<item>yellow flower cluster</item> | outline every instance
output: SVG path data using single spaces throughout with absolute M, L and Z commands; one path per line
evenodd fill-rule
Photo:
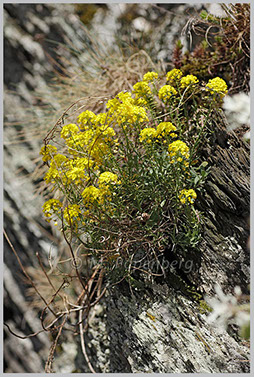
M 90 130 L 95 128 L 100 125 L 101 125 L 105 126 L 110 120 L 109 113 L 101 113 L 97 115 L 92 112 L 93 111 L 86 110 L 79 115 L 77 119 L 77 123 L 79 124 L 81 130 Z M 77 129 L 75 127 L 72 132 L 72 133 L 76 133 L 73 131 Z
M 45 162 L 50 161 L 54 155 L 55 156 L 57 153 L 57 148 L 55 146 L 49 145 L 45 145 L 41 147 L 40 154 L 43 156 L 42 159 Z
M 117 123 L 120 125 L 125 125 L 127 124 L 132 127 L 135 123 L 139 123 L 140 124 L 146 121 L 149 121 L 145 109 L 142 107 L 136 106 L 129 103 L 122 104 L 119 108 L 117 116 Z
M 154 72 L 150 71 L 152 72 L 146 72 L 148 73 L 144 74 L 143 79 L 143 81 L 150 82 L 158 78 L 158 73 Z
M 124 126 L 128 125 L 132 127 L 136 123 L 140 124 L 144 122 L 149 120 L 144 107 L 135 105 L 135 101 L 131 96 L 131 92 L 121 92 L 113 99 L 108 101 L 106 106 L 109 110 L 109 113 L 112 117 L 113 122 Z
M 189 151 L 189 147 L 182 141 L 178 140 L 173 142 L 169 145 L 168 150 L 170 156 L 171 162 L 172 163 L 177 162 L 175 161 L 181 162 L 184 160 L 182 159 L 188 160 L 190 156 Z
M 170 135 L 171 137 L 175 137 L 178 135 L 174 133 L 172 133 L 172 131 L 176 131 L 176 127 L 170 122 L 160 122 L 162 123 L 158 124 L 156 132 L 156 137 L 161 138 L 167 136 L 165 135 Z
M 63 127 L 61 132 L 61 136 L 63 139 L 67 139 L 71 137 L 73 136 L 71 135 L 76 135 L 80 131 L 77 125 L 75 124 L 69 124 L 64 126 Z
M 209 80 L 206 86 L 207 90 L 210 90 L 211 94 L 218 93 L 222 96 L 220 97 L 222 98 L 226 95 L 228 91 L 227 90 L 227 86 L 226 82 L 222 79 L 218 77 Z
M 64 126 L 61 133 L 61 137 L 65 138 L 65 144 L 69 147 L 68 152 L 74 156 L 78 156 L 80 153 L 87 156 L 91 161 L 94 161 L 98 164 L 100 164 L 103 158 L 110 150 L 110 146 L 115 143 L 114 137 L 116 132 L 112 128 L 105 124 L 101 125 L 97 123 L 98 119 L 94 119 L 92 128 L 87 128 L 81 131 L 73 125 Z M 71 137 L 68 137 L 72 129 Z M 104 120 L 105 116 L 102 116 L 102 120 Z
M 60 154 L 56 154 L 52 159 L 50 163 L 50 167 L 45 175 L 44 180 L 48 183 L 56 183 L 56 181 L 60 181 L 63 184 L 70 184 L 72 183 L 77 184 L 84 180 L 88 180 L 90 178 L 84 173 L 88 169 L 88 165 L 92 166 L 93 162 L 88 160 L 87 158 L 81 158 L 69 159 L 65 156 Z
M 139 138 L 140 142 L 146 141 L 144 142 L 148 143 L 151 143 L 152 141 L 156 136 L 156 129 L 152 127 L 150 128 L 146 128 L 142 130 L 141 130 Z
M 62 175 L 62 169 L 65 163 L 68 159 L 67 157 L 61 154 L 56 154 L 58 155 L 53 156 L 50 163 L 50 166 L 46 174 L 45 175 L 44 179 L 46 182 L 47 183 L 56 183 L 56 179 L 59 178 L 63 178 Z
M 182 77 L 181 82 L 181 87 L 184 88 L 191 86 L 189 85 L 194 85 L 198 83 L 199 81 L 196 76 L 192 75 L 189 75 Z
M 47 221 L 49 222 L 54 214 L 59 213 L 62 206 L 62 204 L 59 200 L 55 199 L 49 199 L 49 200 L 45 202 L 42 208 Z
M 115 184 L 119 184 L 122 183 L 118 180 L 118 176 L 111 172 L 108 171 L 101 173 L 98 179 L 98 182 L 99 188 L 98 188 L 93 185 L 91 185 L 85 188 L 82 193 L 83 200 L 85 205 L 89 205 L 87 206 L 90 207 L 96 202 L 97 204 L 101 204 L 103 203 L 106 196 L 111 194 L 110 193 L 110 186 Z
M 158 139 L 164 138 L 166 136 L 176 137 L 178 135 L 174 133 L 172 133 L 172 131 L 176 131 L 176 127 L 170 122 L 160 122 L 156 128 L 156 129 L 152 127 L 141 130 L 139 137 L 140 142 L 146 141 L 144 142 L 149 143 L 151 143 L 153 139 L 157 138 Z
M 173 69 L 167 73 L 166 77 L 168 82 L 173 83 L 177 80 L 179 80 L 182 76 L 183 74 L 181 70 L 175 68 Z
M 185 204 L 187 199 L 190 203 L 194 203 L 194 202 L 197 197 L 197 196 L 196 192 L 192 189 L 188 189 L 190 190 L 183 189 L 185 190 L 181 190 L 179 197 L 179 198 L 181 202 L 181 203 Z
M 96 118 L 96 115 L 91 111 L 87 110 L 83 112 L 78 116 L 77 121 L 80 126 L 81 129 L 86 128 L 86 124 L 88 126 L 92 124 L 94 124 L 94 122 Z
M 136 94 L 137 97 L 146 97 L 152 94 L 151 89 L 147 82 L 143 82 L 141 81 L 142 82 L 138 82 L 133 86 L 133 90 L 134 94 Z
M 98 179 L 99 185 L 100 186 L 102 187 L 109 184 L 115 184 L 119 183 L 117 174 L 112 173 L 112 172 L 107 171 L 102 173 L 101 173 Z
M 176 89 L 173 86 L 169 85 L 163 85 L 165 86 L 161 87 L 158 93 L 159 98 L 163 101 L 166 102 L 174 95 L 178 94 L 177 93 Z
M 147 110 L 148 106 L 148 104 L 147 100 L 143 97 L 136 96 L 134 100 L 134 104 L 137 106 L 142 107 Z
M 99 126 L 96 131 L 95 136 L 97 139 L 102 138 L 103 138 L 103 141 L 107 143 L 112 142 L 114 137 L 116 134 L 113 128 L 107 125 L 101 125 L 103 126 Z
M 109 124 L 110 118 L 108 113 L 99 113 L 96 117 L 92 123 L 96 126 L 100 125 L 104 126 L 104 129 L 106 125 Z
M 91 203 L 98 202 L 96 203 L 101 203 L 103 199 L 102 193 L 101 193 L 100 189 L 92 185 L 87 187 L 86 187 L 82 193 L 82 196 L 84 200 L 84 203 L 89 205 Z
M 65 163 L 65 169 L 66 167 L 65 173 L 67 180 L 67 184 L 73 183 L 78 184 L 82 182 L 87 181 L 89 180 L 89 176 L 85 173 L 88 169 L 88 165 L 92 166 L 92 163 L 89 164 L 89 162 L 88 158 L 84 157 L 85 158 L 80 158 L 72 159 Z
M 121 184 L 121 181 L 119 180 L 117 175 L 111 172 L 107 171 L 102 173 L 101 173 L 98 179 L 98 184 L 102 194 L 104 196 L 108 195 L 109 196 L 111 195 L 111 191 L 112 185 Z
M 112 99 L 107 102 L 106 107 L 108 109 L 108 113 L 111 115 L 112 114 L 116 111 L 118 110 L 122 103 L 130 102 L 132 105 L 134 102 L 130 92 L 121 92 L 117 94 L 115 98 Z
M 75 204 L 69 204 L 64 210 L 63 216 L 66 221 L 69 225 L 74 222 L 74 225 L 79 219 L 80 221 L 81 210 L 79 205 Z

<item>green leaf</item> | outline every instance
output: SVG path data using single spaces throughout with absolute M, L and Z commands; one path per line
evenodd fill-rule
M 195 187 L 200 180 L 200 177 L 197 175 L 194 180 L 194 185 Z
M 160 205 L 163 209 L 164 204 L 165 206 L 166 199 L 164 199 L 160 204 Z
M 207 163 L 209 162 L 205 161 L 201 163 L 203 164 L 200 165 L 200 169 L 201 167 L 204 168 L 209 164 Z

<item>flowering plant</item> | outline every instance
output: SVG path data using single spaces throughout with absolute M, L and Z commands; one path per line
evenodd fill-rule
M 227 92 L 226 82 L 219 78 L 210 80 L 208 84 L 202 83 L 193 75 L 184 76 L 180 70 L 174 69 L 160 78 L 157 72 L 147 72 L 141 81 L 135 84 L 132 91 L 119 93 L 104 105 L 104 112 L 97 114 L 89 110 L 83 112 L 77 117 L 77 122 L 62 126 L 57 146 L 46 143 L 41 149 L 42 158 L 49 168 L 44 178 L 50 191 L 55 193 L 54 198 L 45 202 L 43 209 L 47 221 L 54 220 L 61 228 L 69 243 L 76 247 L 82 246 L 94 258 L 101 263 L 104 269 L 111 272 L 115 269 L 116 259 L 120 258 L 126 262 L 119 270 L 122 276 L 130 276 L 135 258 L 151 260 L 180 247 L 187 253 L 188 248 L 197 246 L 201 236 L 200 217 L 194 205 L 208 172 L 204 163 L 198 164 L 198 149 L 209 129 L 209 122 L 213 109 L 219 106 L 223 97 Z

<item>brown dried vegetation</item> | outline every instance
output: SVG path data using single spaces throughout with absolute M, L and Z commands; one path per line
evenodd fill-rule
M 181 68 L 184 74 L 193 74 L 202 80 L 207 80 L 213 77 L 218 76 L 224 79 L 228 85 L 230 94 L 237 93 L 241 91 L 249 92 L 250 88 L 250 8 L 250 4 L 222 4 L 226 17 L 219 17 L 211 15 L 204 11 L 201 12 L 199 18 L 193 18 L 189 20 L 185 27 L 185 33 L 189 35 L 191 45 L 193 40 L 197 39 L 200 41 L 195 44 L 193 51 L 182 52 L 183 47 L 178 41 L 175 47 L 173 59 L 173 63 L 176 68 Z

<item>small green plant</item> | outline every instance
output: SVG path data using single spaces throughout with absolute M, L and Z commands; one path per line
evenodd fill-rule
M 215 76 L 219 76 L 225 80 L 229 85 L 229 89 L 230 93 L 237 93 L 242 91 L 249 92 L 250 72 L 250 4 L 220 4 L 225 15 L 221 17 L 209 14 L 206 11 L 202 10 L 199 18 L 193 19 L 189 26 L 189 34 L 195 35 L 202 40 L 193 46 L 193 51 L 187 51 L 183 53 L 183 46 L 180 41 L 176 42 L 173 55 L 173 64 L 175 68 L 181 69 L 184 74 L 191 73 L 195 75 L 200 79 L 207 80 Z
M 207 133 L 211 132 L 211 115 L 221 104 L 223 98 L 227 92 L 227 84 L 218 76 L 207 83 L 201 82 L 193 75 L 184 76 L 180 70 L 174 69 L 161 78 L 156 72 L 148 72 L 143 76 L 143 80 L 136 83 L 130 92 L 121 92 L 104 104 L 104 112 L 97 114 L 89 110 L 82 112 L 75 123 L 64 125 L 54 137 L 54 145 L 47 139 L 41 151 L 43 161 L 48 165 L 48 170 L 44 178 L 50 193 L 54 193 L 54 198 L 46 201 L 42 209 L 48 222 L 52 220 L 60 227 L 69 246 L 74 250 L 82 246 L 86 256 L 93 258 L 110 277 L 130 278 L 133 270 L 144 270 L 134 262 L 158 260 L 159 256 L 181 248 L 186 254 L 188 249 L 197 247 L 201 237 L 201 217 L 194 205 L 208 172 L 205 162 L 199 163 L 199 147 L 205 140 Z

